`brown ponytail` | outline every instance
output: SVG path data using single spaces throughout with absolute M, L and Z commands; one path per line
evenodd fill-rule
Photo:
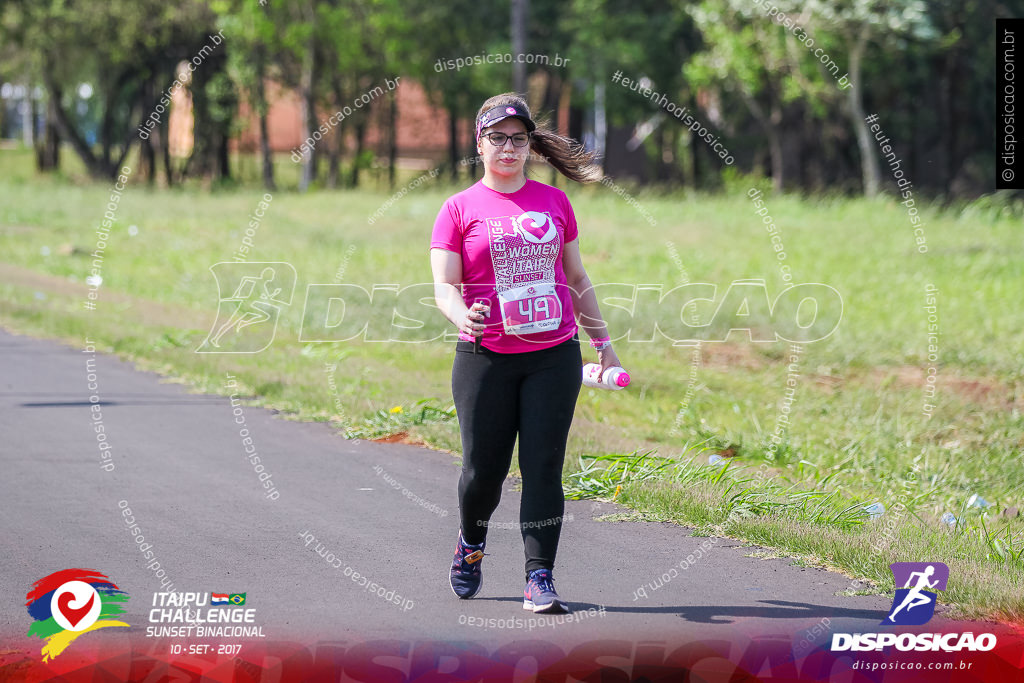
M 581 183 L 594 182 L 600 179 L 601 171 L 597 163 L 597 155 L 585 149 L 583 145 L 574 139 L 560 135 L 548 126 L 546 121 L 536 121 L 537 127 L 532 133 L 530 148 L 532 152 L 542 158 L 565 177 Z M 532 118 L 524 98 L 515 92 L 506 92 L 487 99 L 478 111 L 476 119 L 488 110 L 498 106 L 510 105 L 520 109 Z

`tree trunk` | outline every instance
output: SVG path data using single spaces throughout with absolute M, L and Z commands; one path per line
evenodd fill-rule
M 230 144 L 229 133 L 224 128 L 218 132 L 217 162 L 217 177 L 221 180 L 230 180 L 231 176 L 230 167 Z
M 599 158 L 603 170 L 605 164 L 606 152 L 607 130 L 607 121 L 605 103 L 605 99 L 606 89 L 603 81 L 597 81 L 594 86 L 594 125 L 595 151 Z M 603 70 L 598 73 L 604 73 Z
M 512 51 L 514 55 L 524 54 L 526 49 L 526 43 L 529 8 L 529 0 L 511 0 L 511 13 Z M 513 57 L 513 89 L 518 93 L 525 93 L 527 84 L 526 75 L 526 64 Z
M 59 169 L 59 152 L 60 138 L 55 119 L 55 103 L 50 97 L 47 102 L 43 139 L 37 149 L 37 167 L 40 172 L 54 171 Z
M 110 167 L 111 162 L 113 131 L 113 123 L 117 97 L 116 87 L 113 84 L 103 90 L 104 102 L 104 110 L 100 124 L 99 136 L 99 140 L 101 147 L 101 160 L 105 166 Z
M 397 91 L 392 91 L 389 96 L 387 120 L 388 142 L 388 154 L 389 168 L 388 172 L 389 186 L 393 189 L 396 183 L 398 145 L 397 136 L 397 122 L 398 114 Z
M 351 186 L 358 189 L 359 183 L 360 167 L 363 154 L 365 147 L 366 117 L 359 117 L 355 125 L 355 140 L 356 144 L 351 176 Z
M 326 185 L 329 189 L 334 189 L 338 187 L 340 182 L 340 164 L 342 140 L 336 128 L 329 140 L 328 147 L 328 171 Z
M 810 179 L 808 173 L 808 168 L 809 158 L 808 151 L 809 149 L 808 140 L 815 140 L 813 136 L 817 133 L 814 120 L 809 114 L 808 107 L 801 105 L 800 110 L 801 123 L 798 144 L 799 145 L 797 154 L 798 164 L 797 174 L 799 186 L 805 191 L 812 189 L 810 186 Z M 822 149 L 820 153 L 824 154 L 826 150 Z
M 468 164 L 469 176 L 474 182 L 478 177 L 482 177 L 484 173 L 484 165 L 481 159 L 477 160 L 476 145 L 476 141 L 475 136 L 471 136 L 467 141 L 467 146 L 460 158 L 464 158 L 479 161 L 479 163 Z M 456 132 L 458 129 L 458 120 L 456 120 Z M 475 133 L 475 121 L 472 125 Z M 456 139 L 459 139 L 457 134 Z
M 694 189 L 700 189 L 702 182 L 700 167 L 699 151 L 703 143 L 694 135 L 689 135 L 689 146 L 692 184 Z M 691 95 L 689 103 L 691 111 L 696 111 L 697 102 L 695 96 Z
M 556 131 L 560 133 L 559 127 L 561 96 L 561 78 L 556 74 L 550 70 L 545 69 L 543 72 L 545 77 L 544 99 L 542 109 L 551 112 L 552 124 Z M 559 175 L 556 169 L 551 166 L 549 184 L 555 185 Z
M 679 159 L 680 140 L 681 132 L 679 128 L 675 126 L 670 133 L 671 165 L 669 171 L 669 178 L 671 183 L 675 186 L 681 186 L 684 184 L 683 169 Z
M 264 188 L 271 192 L 276 191 L 273 158 L 273 153 L 270 145 L 268 127 L 268 116 L 265 110 L 259 114 L 260 143 L 260 147 L 262 163 L 262 177 Z
M 148 185 L 153 186 L 155 183 L 157 172 L 155 151 L 150 139 L 145 139 L 140 142 L 140 159 Z
M 302 171 L 299 187 L 299 192 L 305 192 L 316 178 L 316 141 L 312 140 L 313 134 L 318 128 L 315 103 L 315 43 L 314 32 L 311 31 L 310 38 L 307 44 L 306 54 L 304 57 L 300 82 L 300 93 L 302 104 L 303 139 L 311 141 L 313 145 L 303 158 Z
M 271 192 L 276 191 L 274 176 L 273 156 L 270 145 L 268 129 L 268 110 L 269 106 L 266 97 L 265 83 L 266 67 L 265 47 L 260 43 L 256 49 L 255 55 L 256 61 L 255 104 L 258 114 L 261 158 L 262 162 L 262 177 L 264 188 Z
M 184 177 L 200 177 L 208 179 L 212 176 L 214 163 L 213 158 L 215 142 L 213 138 L 214 125 L 210 109 L 210 93 L 206 85 L 208 81 L 209 62 L 205 62 L 203 66 L 192 73 L 190 88 L 192 96 L 193 124 L 193 144 L 191 153 L 182 170 Z
M 656 150 L 656 157 L 654 160 L 654 178 L 656 183 L 664 183 L 667 179 L 667 171 L 665 161 L 665 146 L 666 142 L 665 131 L 665 127 L 659 125 L 653 134 L 654 138 L 654 146 Z
M 167 186 L 172 187 L 175 181 L 173 167 L 171 158 L 168 115 L 155 127 L 154 132 L 158 134 L 158 140 L 157 145 L 159 149 L 162 160 Z
M 458 182 L 460 166 L 458 133 L 457 124 L 458 122 L 456 109 L 449 103 L 446 109 L 448 120 L 449 153 L 450 175 L 452 182 Z M 475 153 L 473 157 L 475 160 Z
M 777 192 L 781 192 L 785 185 L 785 157 L 783 145 L 781 125 L 782 121 L 782 108 L 776 100 L 772 105 L 769 128 L 769 141 L 771 153 L 772 165 L 773 189 Z
M 865 196 L 875 197 L 880 191 L 880 169 L 875 147 L 863 109 L 861 82 L 861 66 L 869 30 L 866 24 L 850 50 L 849 67 L 851 86 L 848 90 L 849 111 L 856 135 L 861 158 L 862 174 Z
M 27 147 L 34 148 L 35 144 L 35 133 L 36 111 L 34 100 L 32 97 L 32 87 L 30 82 L 26 81 L 25 86 L 24 85 L 26 94 L 20 110 L 22 114 L 22 124 L 23 144 Z
M 773 189 L 780 192 L 784 185 L 784 158 L 780 131 L 778 125 L 781 119 L 781 110 L 777 104 L 772 105 L 771 116 L 767 115 L 754 96 L 745 90 L 741 90 L 741 94 L 751 114 L 764 131 L 768 139 Z
M 145 138 L 140 139 L 140 169 L 149 186 L 154 186 L 156 179 L 157 172 L 156 163 L 156 155 L 151 134 Z M 151 77 L 144 84 L 142 88 L 142 108 L 144 112 L 153 108 L 155 100 L 154 92 L 156 87 L 154 81 Z
M 60 104 L 62 91 L 60 87 L 52 77 L 52 70 L 44 69 L 43 73 L 44 83 L 49 98 L 54 105 L 54 120 L 61 137 L 69 142 L 72 148 L 82 161 L 88 172 L 93 178 L 107 180 L 114 178 L 116 174 L 109 166 L 105 165 L 96 157 L 69 120 L 66 113 Z
M 963 52 L 963 41 L 957 41 L 949 51 L 946 62 L 946 77 L 942 79 L 946 88 L 948 112 L 946 117 L 949 124 L 945 129 L 946 141 L 946 160 L 945 177 L 943 185 L 946 201 L 952 197 L 953 185 L 961 164 L 959 138 L 961 132 L 965 127 L 966 114 L 963 109 L 967 101 L 964 85 L 965 79 L 961 56 Z M 965 22 L 962 11 L 956 13 L 954 20 L 956 34 L 965 35 Z
M 344 119 L 332 132 L 331 144 L 328 149 L 329 155 L 329 163 L 327 185 L 332 189 L 340 186 L 343 182 L 340 164 L 344 152 L 345 122 Z M 341 109 L 345 100 L 344 89 L 339 75 L 335 72 L 331 79 L 331 85 L 336 111 Z

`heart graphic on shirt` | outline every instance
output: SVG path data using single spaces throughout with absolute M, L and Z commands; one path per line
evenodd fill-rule
M 95 598 L 95 594 L 90 595 L 88 601 L 83 607 L 77 608 L 71 608 L 70 603 L 78 597 L 73 593 L 67 592 L 59 595 L 57 602 L 59 611 L 68 621 L 72 626 L 76 626 L 80 622 L 88 615 L 92 608 Z
M 557 230 L 553 221 L 549 221 L 547 215 L 542 212 L 526 211 L 514 221 L 515 231 L 519 233 L 526 241 L 536 244 L 545 243 L 554 239 L 557 235 Z M 539 238 L 534 235 L 532 231 L 543 228 L 545 224 L 548 224 L 548 230 Z M 524 223 L 528 219 L 532 222 L 531 230 L 526 228 Z

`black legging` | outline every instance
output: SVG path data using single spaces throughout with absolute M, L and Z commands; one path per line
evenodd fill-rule
M 582 357 L 578 335 L 553 347 L 521 353 L 503 354 L 482 347 L 474 354 L 474 342 L 457 341 L 452 373 L 452 391 L 459 423 L 463 448 L 463 464 L 458 488 L 463 536 L 467 543 L 478 544 L 486 538 L 487 523 L 499 503 L 503 482 L 509 470 L 517 433 L 519 437 L 519 462 L 523 480 L 520 514 L 520 523 L 525 546 L 526 572 L 542 568 L 553 569 L 564 507 L 561 477 L 567 439 L 582 381 Z

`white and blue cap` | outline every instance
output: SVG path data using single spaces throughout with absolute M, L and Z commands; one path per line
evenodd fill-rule
M 517 118 L 524 122 L 529 133 L 536 129 L 536 125 L 529 115 L 520 108 L 513 105 L 500 105 L 487 110 L 477 119 L 476 134 L 478 140 L 482 130 L 499 122 L 507 118 L 512 117 Z

